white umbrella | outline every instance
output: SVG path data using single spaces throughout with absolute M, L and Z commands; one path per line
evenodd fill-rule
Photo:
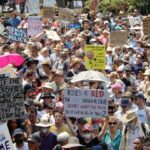
M 73 82 L 71 83 L 82 81 L 100 81 L 108 83 L 111 81 L 102 73 L 97 71 L 89 70 L 90 71 L 85 71 L 81 72 L 77 75 L 75 75 L 71 81 Z

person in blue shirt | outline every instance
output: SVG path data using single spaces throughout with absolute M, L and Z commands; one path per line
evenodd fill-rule
M 17 18 L 17 16 L 15 12 L 13 12 L 12 11 L 11 16 L 8 20 L 7 23 L 12 27 L 13 27 L 17 28 L 19 25 L 21 21 L 21 20 Z

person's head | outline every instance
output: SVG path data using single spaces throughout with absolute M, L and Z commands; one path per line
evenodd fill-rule
M 45 48 L 42 48 L 39 52 L 42 56 L 47 57 L 49 56 L 49 49 L 47 47 L 43 47 Z
M 143 150 L 142 147 L 142 139 L 144 138 L 141 137 L 139 137 L 135 139 L 133 143 L 134 145 L 134 150 Z
M 62 146 L 68 143 L 68 140 L 70 136 L 67 132 L 63 132 L 57 135 L 57 142 L 61 144 Z
M 79 130 L 82 131 L 84 126 L 86 122 L 85 122 L 84 118 L 80 118 L 78 119 L 77 120 L 77 125 Z
M 107 38 L 109 35 L 109 31 L 105 30 L 103 32 L 103 36 Z
M 85 141 L 90 142 L 92 138 L 92 126 L 88 124 L 85 124 L 83 128 L 83 135 L 82 135 Z
M 24 141 L 24 131 L 20 128 L 16 128 L 18 129 L 15 129 L 13 134 L 14 140 L 17 145 L 22 145 Z
M 135 102 L 137 106 L 143 106 L 145 103 L 145 98 L 143 94 L 139 93 L 138 92 L 135 96 Z
M 36 107 L 32 106 L 30 108 L 29 106 L 28 113 L 29 119 L 32 125 L 35 125 L 37 120 L 37 111 Z
M 37 46 L 33 45 L 35 46 L 31 46 L 30 50 L 29 48 L 31 56 L 33 57 L 37 57 L 38 55 L 38 50 Z
M 31 70 L 27 70 L 25 74 L 26 79 L 27 79 L 31 81 L 33 80 L 35 76 L 34 77 L 34 72 Z
M 108 55 L 112 55 L 112 51 L 113 53 L 112 48 L 113 47 L 107 47 L 107 51 L 106 51 Z
M 36 134 L 31 134 L 28 138 L 27 143 L 28 141 L 29 150 L 39 150 L 41 142 L 41 138 Z
M 113 94 L 114 93 L 115 94 L 119 94 L 122 90 L 122 85 L 120 83 L 116 83 L 111 86 Z
M 108 127 L 110 132 L 115 132 L 117 130 L 118 126 L 118 122 L 117 118 L 113 117 L 115 116 L 110 116 L 108 122 Z
M 62 71 L 58 70 L 55 72 L 55 78 L 54 76 L 55 83 L 59 85 L 60 84 L 64 81 L 64 73 Z
M 126 76 L 130 76 L 132 72 L 131 66 L 126 66 L 125 68 Z
M 115 81 L 118 77 L 118 76 L 117 72 L 111 72 L 110 75 L 110 79 L 113 84 Z
M 120 68 L 117 69 L 117 71 L 119 78 L 122 78 L 124 75 L 124 69 L 120 67 Z
M 11 130 L 15 130 L 17 127 L 17 120 L 15 119 L 11 120 L 9 120 L 8 123 L 8 128 Z
M 53 115 L 54 115 L 55 123 L 55 124 L 59 124 L 58 125 L 63 123 L 63 117 L 64 119 L 63 114 L 63 110 L 61 109 L 56 109 L 58 110 L 54 110 Z
M 125 113 L 130 109 L 131 105 L 129 98 L 125 97 L 122 97 L 120 106 L 121 106 L 123 112 Z
M 75 57 L 73 58 L 72 58 L 71 62 L 70 67 L 76 69 L 76 70 L 79 69 L 81 62 L 81 60 L 79 58 Z
M 56 54 L 59 55 L 61 54 L 62 49 L 63 49 L 61 44 L 57 44 L 55 48 L 54 49 Z

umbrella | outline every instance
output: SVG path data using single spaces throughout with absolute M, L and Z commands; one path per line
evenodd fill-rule
M 85 71 L 81 72 L 77 75 L 74 76 L 72 80 L 73 84 L 74 82 L 85 81 L 100 81 L 108 83 L 111 81 L 102 73 L 97 71 L 89 70 L 90 71 Z
M 2 68 L 8 65 L 9 64 L 11 64 L 15 66 L 19 66 L 22 65 L 25 60 L 21 55 L 17 54 L 8 54 L 0 56 L 0 68 Z

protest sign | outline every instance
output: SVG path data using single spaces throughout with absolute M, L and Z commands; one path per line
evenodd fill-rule
M 56 4 L 56 0 L 44 0 L 43 3 L 43 7 L 51 7 L 56 6 L 57 2 Z
M 45 17 L 52 18 L 55 14 L 55 8 L 53 7 L 44 7 L 43 10 L 43 16 Z
M 104 46 L 92 45 L 86 45 L 85 48 L 85 65 L 87 69 L 105 69 L 105 60 L 106 62 L 105 57 L 105 48 Z
M 136 25 L 141 25 L 142 22 L 140 17 L 136 17 L 130 16 L 129 19 L 130 27 L 132 28 Z
M 112 31 L 110 34 L 110 46 L 123 46 L 121 45 L 127 44 L 128 36 L 128 32 L 126 31 Z
M 73 2 L 74 8 L 82 8 L 83 7 L 83 3 L 82 0 L 74 0 Z
M 28 0 L 27 7 L 28 5 L 28 13 L 31 14 L 40 14 L 40 4 L 39 0 Z
M 42 32 L 40 31 L 43 31 L 42 20 L 40 16 L 29 16 L 28 19 L 28 27 L 27 32 L 28 36 L 34 36 Z
M 143 29 L 144 35 L 150 35 L 150 17 L 147 17 L 143 19 Z
M 65 89 L 64 92 L 64 107 L 65 115 L 69 117 L 75 117 L 77 118 L 82 117 L 86 117 L 97 118 L 104 117 L 108 116 L 108 96 L 106 91 L 98 90 L 94 90 L 76 89 Z
M 56 33 L 58 32 L 52 31 L 46 31 L 46 34 L 48 38 L 53 40 L 54 41 L 60 41 L 61 40 L 58 34 Z
M 25 111 L 24 104 L 24 95 L 21 82 L 21 79 L 17 78 L 9 78 L 1 77 L 0 80 L 0 121 L 3 120 L 3 121 L 12 119 L 16 119 L 23 118 L 24 116 L 24 109 Z
M 74 16 L 74 10 L 66 8 L 59 8 L 59 18 L 62 20 L 72 21 L 72 20 Z
M 27 34 L 25 29 L 18 29 L 13 27 L 9 27 L 7 28 L 8 30 L 8 37 L 9 41 L 14 41 L 24 43 L 27 41 Z
M 13 144 L 10 136 L 8 128 L 6 123 L 4 123 L 0 125 L 0 150 L 14 150 Z

